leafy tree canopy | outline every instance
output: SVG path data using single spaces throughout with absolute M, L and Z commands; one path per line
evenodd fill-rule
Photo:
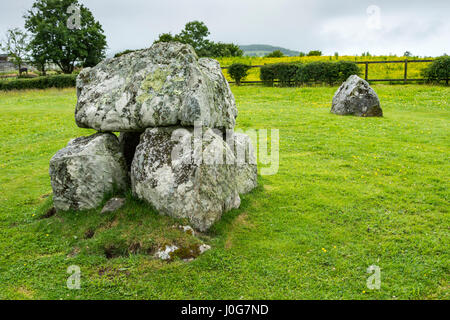
M 200 21 L 193 21 L 187 23 L 184 28 L 179 34 L 173 35 L 170 33 L 166 33 L 160 34 L 158 39 L 153 43 L 175 41 L 191 45 L 200 57 L 219 57 L 242 56 L 243 52 L 237 45 L 230 43 L 216 43 L 207 39 L 210 33 L 206 25 Z
M 268 57 L 273 58 L 282 57 L 284 56 L 283 52 L 280 50 L 276 50 L 272 52 L 265 56 Z
M 248 70 L 250 69 L 250 66 L 245 64 L 239 63 L 234 63 L 228 68 L 228 72 L 230 76 L 234 81 L 235 79 L 236 84 L 239 85 L 241 84 L 241 80 L 245 78 L 248 74 Z
M 310 56 L 322 56 L 322 51 L 318 50 L 314 50 L 310 51 L 307 55 Z
M 25 27 L 32 35 L 30 46 L 34 60 L 45 61 L 50 61 L 58 65 L 64 73 L 72 73 L 76 62 L 80 62 L 85 67 L 93 66 L 105 58 L 105 51 L 107 44 L 103 29 L 99 22 L 95 20 L 90 10 L 83 5 L 79 4 L 78 0 L 36 0 L 31 9 L 25 15 Z M 74 13 L 67 9 L 74 6 L 79 10 L 74 14 L 79 14 L 79 25 L 74 28 L 70 28 L 68 22 Z

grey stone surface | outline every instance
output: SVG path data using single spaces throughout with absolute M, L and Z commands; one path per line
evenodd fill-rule
M 102 214 L 107 213 L 111 213 L 116 211 L 122 207 L 125 203 L 126 199 L 122 198 L 118 198 L 114 197 L 107 201 L 103 208 L 101 212 Z
M 211 249 L 211 246 L 206 244 L 203 244 L 199 246 L 200 255 L 201 254 L 202 254 L 207 251 Z
M 166 245 L 164 248 L 160 249 L 156 252 L 155 257 L 160 259 L 163 260 L 170 260 L 172 259 L 171 254 L 178 250 L 179 248 L 175 245 Z
M 379 98 L 375 92 L 366 81 L 355 75 L 352 75 L 342 84 L 333 97 L 331 113 L 342 115 L 353 115 L 363 117 L 382 117 L 383 113 L 380 104 Z
M 148 129 L 141 137 L 141 142 L 137 148 L 131 170 L 131 178 L 133 194 L 153 205 L 160 213 L 179 218 L 188 218 L 192 226 L 201 231 L 205 231 L 221 217 L 222 213 L 234 208 L 238 208 L 240 204 L 236 181 L 236 165 L 225 164 L 225 158 L 233 159 L 234 155 L 226 142 L 209 128 L 200 129 L 200 134 L 192 129 L 169 127 Z
M 69 142 L 66 148 L 60 150 L 51 158 L 49 171 L 53 193 L 53 201 L 56 209 L 65 211 L 70 209 L 75 210 L 83 210 L 95 208 L 99 206 L 107 194 L 120 190 L 124 190 L 127 186 L 127 177 L 125 159 L 120 151 L 118 139 L 115 135 L 108 133 L 98 133 L 87 137 L 83 137 L 77 138 Z
M 257 175 L 257 167 L 255 150 L 251 139 L 247 134 L 236 132 L 232 134 L 228 133 L 227 142 L 234 153 L 235 157 L 236 171 L 236 178 L 238 191 L 241 195 L 249 192 L 258 186 Z
M 99 131 L 120 132 L 142 131 L 150 127 L 171 126 L 175 125 L 193 126 L 195 121 L 201 120 L 204 126 L 215 128 L 234 128 L 237 112 L 234 97 L 217 61 L 206 58 L 199 59 L 191 46 L 172 42 L 170 43 L 157 43 L 148 49 L 137 51 L 114 58 L 104 60 L 95 67 L 83 69 L 77 79 L 77 95 L 78 99 L 75 115 L 77 125 L 84 128 L 92 128 Z

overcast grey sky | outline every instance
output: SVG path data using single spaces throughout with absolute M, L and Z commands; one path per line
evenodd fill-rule
M 147 48 L 159 34 L 166 32 L 178 33 L 187 21 L 198 20 L 205 22 L 211 32 L 210 39 L 223 42 L 233 42 L 239 44 L 269 44 L 306 52 L 317 48 L 330 55 L 337 51 L 341 54 L 359 54 L 368 51 L 372 54 L 402 54 L 407 50 L 416 55 L 427 56 L 436 56 L 445 53 L 450 54 L 450 0 L 407 0 L 403 1 L 385 0 L 376 1 L 322 0 L 317 1 L 291 0 L 230 0 L 224 1 L 204 0 L 80 0 L 84 5 L 91 9 L 95 17 L 102 24 L 106 34 L 109 47 L 108 54 L 127 49 Z M 33 0 L 2 0 L 0 15 L 0 39 L 4 36 L 6 29 L 13 27 L 23 27 L 23 13 L 32 6 Z M 370 6 L 377 6 L 380 12 L 377 20 L 377 8 L 367 10 Z

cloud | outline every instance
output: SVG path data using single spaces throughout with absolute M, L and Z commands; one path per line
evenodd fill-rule
M 357 2 L 348 0 L 335 1 L 277 0 L 229 0 L 225 1 L 203 0 L 149 0 L 81 0 L 101 23 L 107 36 L 110 54 L 121 50 L 148 47 L 159 34 L 165 32 L 178 33 L 186 22 L 194 20 L 204 21 L 210 29 L 212 40 L 242 44 L 270 44 L 302 51 L 317 49 L 332 55 L 336 50 L 341 54 L 353 54 L 368 51 L 374 54 L 402 53 L 407 50 L 418 55 L 436 56 L 445 52 L 450 53 L 450 23 L 447 16 L 450 11 L 450 1 L 444 0 L 425 1 L 421 0 L 377 1 L 362 0 Z M 22 14 L 32 6 L 33 0 L 4 1 L 0 15 L 0 37 L 9 28 L 23 25 Z M 372 5 L 379 6 L 381 28 L 370 28 L 367 23 L 368 19 L 367 8 Z

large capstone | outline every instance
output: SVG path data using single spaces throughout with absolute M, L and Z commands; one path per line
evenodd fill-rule
M 155 207 L 160 213 L 179 218 L 187 218 L 196 229 L 204 231 L 220 218 L 223 213 L 240 205 L 240 200 L 237 187 L 235 157 L 232 151 L 221 135 L 216 133 L 211 128 L 184 128 L 168 127 L 147 129 L 141 137 L 141 141 L 136 150 L 131 170 L 132 191 L 135 196 L 146 201 Z
M 127 186 L 127 175 L 125 159 L 120 151 L 119 142 L 117 138 L 114 134 L 106 133 L 99 133 L 86 137 L 80 137 L 70 141 L 66 148 L 60 150 L 51 158 L 49 170 L 53 192 L 53 199 L 54 205 L 57 210 L 84 210 L 96 208 L 100 205 L 107 195 L 110 195 L 116 191 L 126 190 Z
M 234 153 L 235 157 L 237 189 L 240 194 L 244 194 L 249 192 L 258 186 L 257 178 L 257 166 L 255 149 L 253 145 L 256 141 L 252 142 L 252 139 L 246 134 L 238 132 L 227 132 L 227 142 Z
M 379 98 L 375 92 L 366 81 L 355 75 L 351 75 L 341 86 L 334 95 L 331 112 L 340 115 L 353 115 L 363 117 L 382 117 L 383 113 L 380 104 Z
M 170 43 L 157 43 L 148 49 L 137 51 L 115 58 L 104 60 L 95 67 L 83 69 L 77 79 L 77 95 L 78 99 L 75 115 L 77 125 L 83 128 L 91 128 L 105 132 L 140 132 L 150 127 L 171 126 L 177 125 L 186 126 L 193 126 L 195 121 L 201 121 L 203 125 L 212 128 L 233 129 L 237 112 L 234 97 L 217 61 L 206 58 L 199 59 L 191 46 L 174 42 Z

